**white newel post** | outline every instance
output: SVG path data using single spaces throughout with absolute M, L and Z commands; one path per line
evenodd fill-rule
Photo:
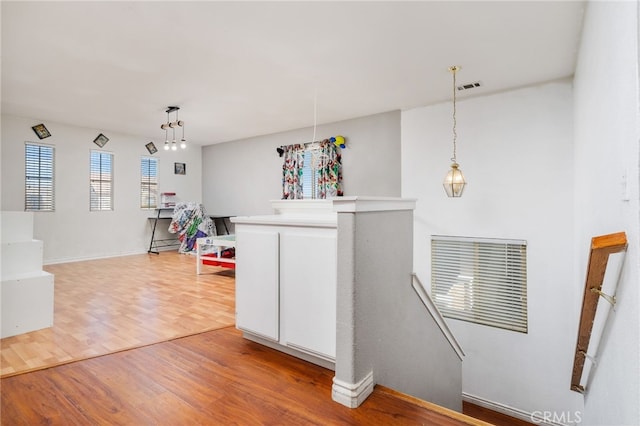
M 355 197 L 345 197 L 334 200 L 334 209 L 338 214 L 337 312 L 336 325 L 336 352 L 335 373 L 332 389 L 332 400 L 351 408 L 356 408 L 372 393 L 375 382 L 374 372 L 376 360 L 375 355 L 376 342 L 372 341 L 371 329 L 368 324 L 372 315 L 377 315 L 372 310 L 374 306 L 366 295 L 370 286 L 379 285 L 369 280 L 371 274 L 384 279 L 385 274 L 378 274 L 377 270 L 383 268 L 387 269 L 404 268 L 392 259 L 397 256 L 412 257 L 411 252 L 393 253 L 393 241 L 387 240 L 389 244 L 385 245 L 384 241 L 389 233 L 407 220 L 412 221 L 412 211 L 415 207 L 415 200 L 405 200 L 394 198 Z M 386 252 L 389 259 L 389 263 L 369 262 L 375 258 L 368 256 L 374 252 Z M 413 242 L 410 237 L 406 240 L 399 243 L 410 248 Z M 403 233 L 398 233 L 398 238 L 403 238 Z

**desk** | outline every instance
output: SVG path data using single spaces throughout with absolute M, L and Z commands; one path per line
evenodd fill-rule
M 149 253 L 159 254 L 158 248 L 165 247 L 175 246 L 179 246 L 180 242 L 178 239 L 161 239 L 159 240 L 155 239 L 155 235 L 157 224 L 159 220 L 170 220 L 172 219 L 174 208 L 156 208 L 156 216 L 147 218 L 153 222 L 152 230 L 148 252 Z
M 222 264 L 221 266 L 236 264 L 235 258 L 221 258 L 222 247 L 223 248 L 235 247 L 236 243 L 235 239 L 235 235 L 223 235 L 221 236 L 203 237 L 197 239 L 197 247 L 196 251 L 197 255 L 197 264 L 196 271 L 198 275 L 201 273 L 202 260 L 207 260 L 214 261 Z M 204 248 L 210 246 L 214 248 L 214 253 L 206 253 Z M 215 253 L 215 257 L 211 255 Z
M 230 220 L 230 216 L 210 216 L 214 224 L 214 226 L 216 230 L 216 234 L 219 235 L 217 231 L 217 229 L 216 220 L 220 220 L 222 223 L 226 232 L 225 233 L 226 235 L 230 234 L 229 229 L 227 225 L 227 221 Z

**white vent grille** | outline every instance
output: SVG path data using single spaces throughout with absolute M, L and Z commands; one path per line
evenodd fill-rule
M 468 90 L 481 87 L 484 85 L 479 81 L 476 82 L 468 83 L 460 85 L 457 86 L 457 90 L 460 91 Z

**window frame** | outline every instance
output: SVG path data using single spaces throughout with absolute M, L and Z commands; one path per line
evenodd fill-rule
M 55 146 L 47 144 L 26 141 L 25 144 L 25 170 L 24 207 L 25 211 L 36 212 L 51 212 L 55 211 Z M 30 161 L 31 157 L 28 152 L 31 147 L 38 147 L 37 164 L 32 164 Z M 50 167 L 43 167 L 43 149 L 50 150 Z M 43 186 L 43 181 L 50 181 L 50 194 L 42 190 Z M 35 167 L 37 168 L 37 175 L 30 175 L 30 171 Z M 35 194 L 31 193 L 34 186 L 33 182 L 37 182 L 37 189 Z M 35 203 L 28 201 L 35 195 L 39 201 Z M 47 204 L 47 198 L 51 199 Z M 43 196 L 45 201 L 43 203 Z
M 150 210 L 157 209 L 159 204 L 158 181 L 159 159 L 154 157 L 146 156 L 142 156 L 140 162 L 140 208 L 143 210 Z M 155 163 L 155 182 L 151 182 L 151 163 Z M 145 180 L 144 171 L 149 170 L 149 177 Z M 153 202 L 153 195 L 155 192 L 155 205 Z M 148 162 L 147 169 L 145 169 L 145 162 Z M 151 191 L 153 186 L 155 186 L 155 191 Z M 145 188 L 148 195 L 145 196 Z M 145 206 L 145 197 L 147 202 Z
M 463 237 L 431 235 L 431 286 L 432 298 L 444 317 L 528 334 L 527 269 L 527 243 L 523 240 Z
M 90 196 L 89 211 L 114 211 L 114 154 L 110 152 L 95 150 L 90 150 L 89 173 L 89 194 Z M 99 175 L 97 179 L 93 177 L 94 169 L 94 154 L 98 154 L 100 157 L 99 168 L 98 173 Z M 103 170 L 103 164 L 102 162 L 103 156 L 110 159 L 110 170 L 107 172 Z M 103 206 L 102 200 L 106 198 L 108 201 L 108 205 Z M 99 190 L 97 193 L 94 187 L 96 183 L 100 186 Z M 94 201 L 97 196 L 98 206 L 94 205 Z M 104 184 L 107 188 L 102 188 Z M 96 196 L 98 192 L 101 194 Z M 102 195 L 102 193 L 106 193 L 106 195 Z M 107 179 L 104 175 L 108 176 Z

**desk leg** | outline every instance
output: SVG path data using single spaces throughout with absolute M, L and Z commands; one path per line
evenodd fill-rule
M 156 228 L 158 220 L 160 215 L 160 211 L 158 211 L 158 213 L 154 221 L 152 231 L 149 248 L 148 253 L 160 254 L 159 253 L 159 251 L 155 250 L 157 251 L 152 250 L 153 248 L 155 233 Z

